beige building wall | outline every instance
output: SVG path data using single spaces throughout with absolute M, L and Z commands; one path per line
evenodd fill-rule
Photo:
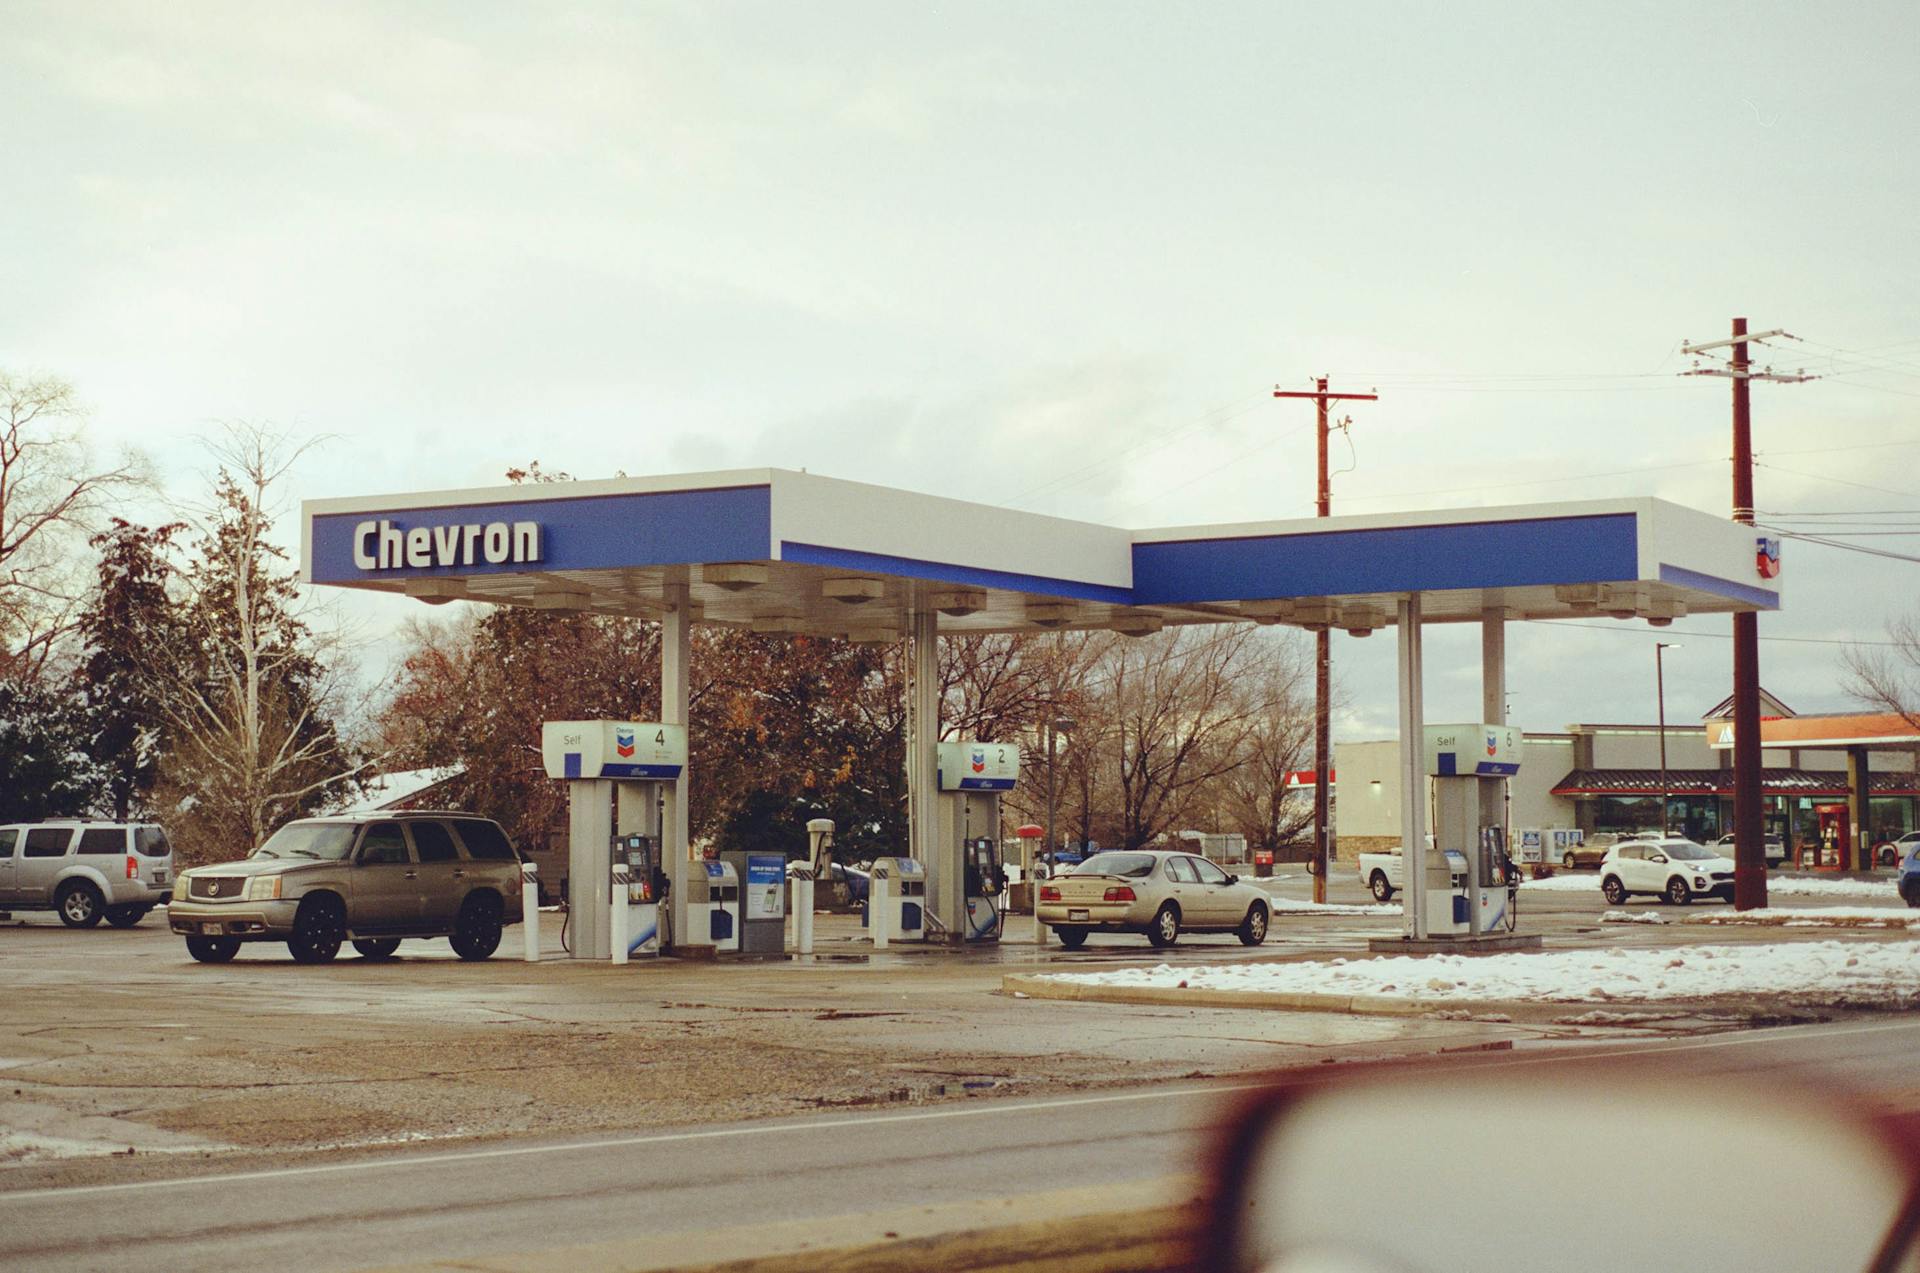
M 1391 739 L 1335 745 L 1335 769 L 1339 791 L 1336 816 L 1337 856 L 1344 858 L 1401 844 L 1402 835 L 1398 785 L 1399 741 Z M 1574 801 L 1550 793 L 1572 768 L 1573 739 L 1566 735 L 1523 736 L 1521 770 L 1509 784 L 1509 809 L 1512 828 L 1574 826 Z

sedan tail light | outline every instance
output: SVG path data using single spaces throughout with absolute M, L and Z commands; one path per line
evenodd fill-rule
M 1040 891 L 1040 897 L 1042 901 L 1058 902 L 1062 899 L 1059 887 L 1043 885 Z
M 1103 900 L 1109 902 L 1131 902 L 1137 899 L 1135 893 L 1130 886 L 1118 886 L 1106 888 Z

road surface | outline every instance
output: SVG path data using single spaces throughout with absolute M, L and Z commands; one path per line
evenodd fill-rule
M 0 1267 L 42 1270 L 139 1268 L 144 1273 L 216 1267 L 336 1269 L 568 1246 L 649 1235 L 669 1252 L 676 1234 L 1045 1193 L 1073 1185 L 1140 1185 L 1193 1172 L 1224 1100 L 1247 1083 L 1157 1086 L 1035 1100 L 988 1100 L 916 1110 L 830 1115 L 562 1141 L 530 1141 L 225 1174 L 0 1194 Z M 1845 1022 L 1670 1040 L 1530 1047 L 1425 1059 L 1420 1062 L 1544 1070 L 1602 1055 L 1664 1057 L 1706 1074 L 1745 1074 L 1768 1082 L 1838 1080 L 1896 1108 L 1920 1105 L 1902 1076 L 1920 1042 L 1920 1019 L 1859 1017 Z

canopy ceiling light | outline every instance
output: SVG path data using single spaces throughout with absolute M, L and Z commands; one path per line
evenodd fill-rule
M 541 591 L 532 594 L 530 600 L 532 608 L 548 611 L 584 611 L 591 607 L 591 597 L 588 593 L 572 591 Z
M 928 594 L 928 604 L 941 613 L 956 618 L 970 616 L 986 606 L 986 592 L 982 589 L 956 588 L 937 591 Z
M 798 615 L 772 614 L 755 616 L 749 622 L 749 628 L 752 632 L 766 634 L 791 634 L 801 632 L 805 625 L 804 619 Z
M 1365 637 L 1386 624 L 1383 613 L 1372 608 L 1364 607 L 1349 607 L 1341 612 L 1339 624 L 1351 637 Z
M 1600 600 L 1600 587 L 1596 584 L 1555 585 L 1554 592 L 1556 600 L 1577 612 L 1589 612 L 1598 608 Z
M 1667 627 L 1677 618 L 1686 617 L 1689 609 L 1685 600 L 1657 600 L 1649 603 L 1643 613 L 1650 625 L 1656 627 Z
M 1324 600 L 1296 602 L 1293 621 L 1311 631 L 1320 632 L 1334 625 L 1333 605 Z
M 739 592 L 764 585 L 770 577 L 768 567 L 761 563 L 742 562 L 710 564 L 702 567 L 701 575 L 704 582 L 732 592 Z
M 425 578 L 407 580 L 405 584 L 405 594 L 430 605 L 441 605 L 453 600 L 466 599 L 469 595 L 465 581 L 460 579 L 447 579 Z
M 1297 609 L 1296 603 L 1289 600 L 1266 600 L 1262 601 L 1245 601 L 1240 603 L 1239 610 L 1242 615 L 1255 622 L 1264 625 L 1293 622 Z
M 898 630 L 886 628 L 853 629 L 846 634 L 846 639 L 854 644 L 869 645 L 891 644 L 900 640 Z
M 1162 616 L 1150 614 L 1125 613 L 1114 616 L 1109 623 L 1113 631 L 1131 637 L 1143 637 L 1157 633 L 1163 629 L 1165 621 Z
M 859 605 L 884 597 L 885 587 L 883 580 L 870 577 L 825 578 L 821 584 L 822 597 L 851 605 Z
M 1075 607 L 1070 603 L 1048 602 L 1028 603 L 1025 610 L 1025 616 L 1028 621 L 1040 627 L 1050 628 L 1063 626 L 1072 620 L 1075 614 Z
M 1599 607 L 1611 617 L 1620 620 L 1630 620 L 1636 617 L 1648 603 L 1643 588 L 1613 586 L 1600 589 Z

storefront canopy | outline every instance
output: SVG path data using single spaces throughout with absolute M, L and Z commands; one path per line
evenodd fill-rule
M 1396 599 L 1420 593 L 1426 622 L 1607 616 L 1663 623 L 1684 615 L 1778 608 L 1780 580 L 1759 575 L 1753 528 L 1662 501 L 1640 499 L 1131 530 L 782 470 L 758 470 L 317 500 L 304 504 L 303 566 L 308 582 L 410 595 L 433 604 L 455 599 L 611 614 L 658 616 L 669 586 L 688 584 L 693 616 L 706 623 L 882 640 L 901 634 L 912 611 L 941 611 L 943 632 L 1104 629 L 1141 633 L 1166 625 L 1251 620 L 1365 631 L 1392 624 Z

